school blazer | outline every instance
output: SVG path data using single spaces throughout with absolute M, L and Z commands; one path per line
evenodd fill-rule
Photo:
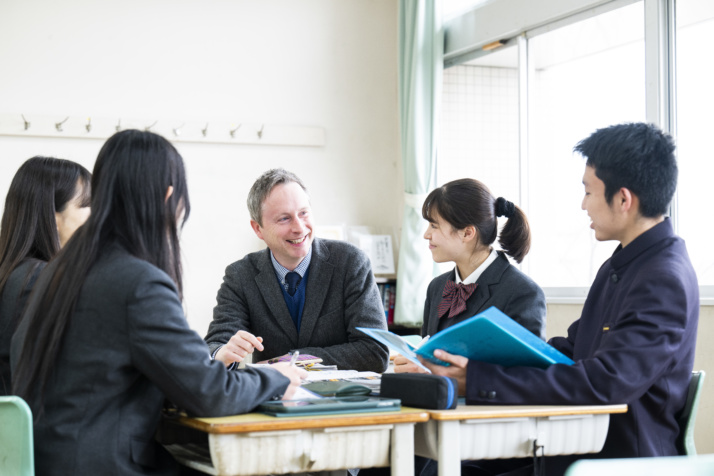
M 467 301 L 467 310 L 452 318 L 442 317 L 446 327 L 459 323 L 494 306 L 542 339 L 545 339 L 546 311 L 545 297 L 541 288 L 527 276 L 510 263 L 504 253 L 499 251 L 498 257 L 477 279 L 478 287 Z M 424 320 L 422 328 L 422 336 L 437 334 L 439 328 L 438 308 L 447 280 L 455 281 L 455 272 L 452 270 L 435 278 L 428 287 L 424 311 Z
M 345 242 L 315 238 L 307 281 L 305 302 L 299 334 L 290 315 L 272 264 L 269 249 L 251 253 L 227 267 L 223 282 L 218 292 L 214 316 L 205 339 L 212 353 L 241 329 L 263 338 L 264 352 L 255 351 L 253 355 L 254 362 L 282 355 L 294 350 L 323 358 L 323 364 L 333 364 L 342 369 L 383 372 L 388 366 L 388 349 L 360 331 L 356 327 L 386 329 L 386 320 L 381 298 L 373 275 L 369 258 L 355 246 Z
M 20 263 L 11 273 L 0 296 L 0 395 L 11 395 L 10 347 L 11 343 L 11 338 L 15 331 L 19 322 L 26 303 L 33 286 L 40 272 L 45 266 L 46 262 L 34 259 L 27 259 Z
M 67 329 L 60 352 L 48 384 L 42 414 L 36 398 L 28 402 L 37 420 L 34 429 L 36 471 L 38 475 L 132 475 L 177 474 L 177 464 L 154 439 L 165 397 L 194 416 L 211 417 L 250 412 L 260 403 L 283 393 L 290 381 L 278 372 L 270 369 L 228 371 L 222 363 L 211 360 L 204 341 L 188 325 L 174 284 L 167 274 L 147 262 L 134 257 L 118 246 L 113 246 L 90 270 Z M 23 319 L 13 339 L 11 358 L 14 373 L 20 348 L 27 335 L 27 321 Z M 51 263 L 39 279 L 39 283 L 50 276 L 54 267 Z M 32 306 L 34 295 L 27 305 Z

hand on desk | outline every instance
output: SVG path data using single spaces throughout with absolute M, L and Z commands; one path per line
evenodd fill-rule
M 458 383 L 459 395 L 465 395 L 466 391 L 466 379 L 468 360 L 466 357 L 450 354 L 442 350 L 435 350 L 433 355 L 437 358 L 451 364 L 450 366 L 446 366 L 434 364 L 419 357 L 420 361 L 431 370 L 433 374 L 455 378 Z
M 408 359 L 401 355 L 397 355 L 394 359 L 393 364 L 393 368 L 395 373 L 426 373 L 426 371 L 419 367 Z
M 229 341 L 219 349 L 215 356 L 215 360 L 219 360 L 228 366 L 235 362 L 241 362 L 248 354 L 252 354 L 255 348 L 262 352 L 264 348 L 262 344 L 262 337 L 257 337 L 246 331 L 241 330 L 231 337 Z
M 290 379 L 290 383 L 288 387 L 285 391 L 282 398 L 284 400 L 290 400 L 295 393 L 298 387 L 300 387 L 303 378 L 307 378 L 308 375 L 306 370 L 297 367 L 286 362 L 271 364 L 270 368 L 277 370 L 286 377 Z

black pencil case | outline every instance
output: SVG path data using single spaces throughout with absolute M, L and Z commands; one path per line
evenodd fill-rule
M 380 397 L 401 399 L 403 406 L 431 409 L 452 409 L 456 407 L 458 398 L 458 387 L 456 379 L 448 377 L 429 374 L 409 373 L 386 373 L 381 376 Z

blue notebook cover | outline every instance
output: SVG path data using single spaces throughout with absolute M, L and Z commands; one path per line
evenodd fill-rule
M 539 338 L 495 307 L 492 307 L 483 312 L 436 334 L 417 349 L 412 349 L 403 355 L 411 360 L 418 354 L 427 360 L 444 365 L 449 365 L 433 356 L 433 350 L 441 349 L 452 354 L 464 356 L 470 359 L 505 366 L 529 366 L 543 368 L 555 363 L 573 365 L 573 361 L 553 347 Z M 399 352 L 403 350 L 390 345 L 392 339 L 376 339 Z M 375 338 L 375 328 L 365 332 Z M 377 336 L 385 333 L 392 334 L 387 331 L 380 331 Z

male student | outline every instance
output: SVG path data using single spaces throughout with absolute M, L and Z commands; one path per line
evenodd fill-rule
M 698 283 L 682 239 L 674 234 L 671 221 L 665 216 L 676 186 L 677 168 L 672 139 L 652 125 L 637 123 L 617 125 L 598 130 L 574 148 L 587 159 L 583 181 L 585 192 L 582 207 L 588 214 L 597 241 L 617 240 L 620 244 L 600 269 L 590 289 L 580 318 L 569 327 L 567 337 L 554 337 L 549 343 L 576 361 L 572 366 L 557 364 L 545 369 L 501 366 L 474 361 L 440 351 L 435 356 L 453 364 L 450 368 L 427 363 L 434 373 L 456 377 L 469 404 L 628 404 L 628 413 L 611 416 L 609 430 L 603 450 L 598 455 L 548 458 L 545 465 L 549 474 L 560 474 L 571 461 L 585 457 L 612 458 L 677 455 L 675 441 L 679 432 L 676 417 L 684 406 L 693 364 L 699 312 Z M 497 474 L 504 471 L 504 465 L 488 462 L 464 463 L 464 474 Z
M 254 351 L 253 362 L 281 356 L 293 351 L 322 358 L 324 364 L 333 364 L 343 369 L 383 372 L 388 365 L 388 352 L 386 348 L 361 332 L 355 327 L 387 328 L 381 299 L 368 257 L 356 247 L 346 242 L 314 238 L 310 201 L 303 183 L 295 174 L 282 169 L 273 169 L 262 174 L 252 186 L 248 198 L 251 226 L 258 237 L 266 243 L 267 249 L 252 253 L 227 267 L 223 282 L 218 292 L 214 316 L 205 339 L 215 359 L 231 365 Z

